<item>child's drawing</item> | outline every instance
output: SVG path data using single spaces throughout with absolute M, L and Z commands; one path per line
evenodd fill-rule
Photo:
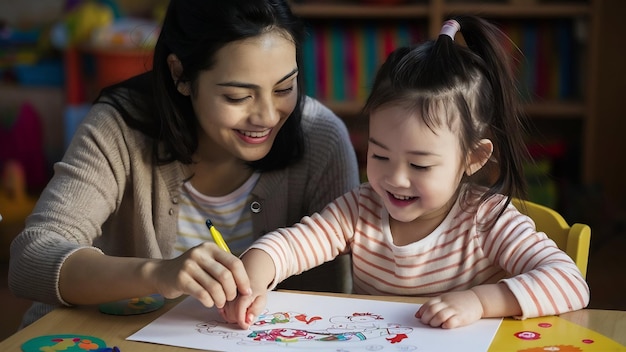
M 265 310 L 246 331 L 235 324 L 225 323 L 215 308 L 207 308 L 192 298 L 186 299 L 128 339 L 185 347 L 216 351 L 239 352 L 243 350 L 253 352 L 305 351 L 326 352 L 359 352 L 378 351 L 383 352 L 468 350 L 485 352 L 501 320 L 482 320 L 466 328 L 447 330 L 423 325 L 413 316 L 419 305 L 413 304 L 276 292 L 270 292 Z
M 346 316 L 336 316 L 330 317 L 326 328 L 315 328 L 314 323 L 324 318 L 317 316 L 308 318 L 306 314 L 289 312 L 263 313 L 253 325 L 251 333 L 233 333 L 229 324 L 212 321 L 200 324 L 198 331 L 204 334 L 219 336 L 229 339 L 242 338 L 240 340 L 282 343 L 287 344 L 307 342 L 355 342 L 384 337 L 388 344 L 396 344 L 407 338 L 413 330 L 411 327 L 405 327 L 395 323 L 387 323 L 381 314 L 363 313 L 356 313 Z M 269 329 L 256 329 L 259 327 L 268 325 Z M 302 324 L 311 326 L 302 328 Z
M 234 340 L 239 339 L 238 343 L 242 343 L 248 346 L 253 345 L 255 341 L 267 346 L 269 342 L 279 345 L 296 347 L 305 343 L 334 342 L 358 342 L 383 338 L 379 343 L 394 344 L 402 342 L 414 330 L 410 327 L 406 327 L 399 324 L 386 322 L 382 314 L 364 313 L 357 312 L 347 315 L 329 317 L 327 327 L 316 328 L 315 324 L 324 318 L 316 315 L 310 317 L 303 313 L 289 312 L 275 312 L 261 314 L 252 327 L 250 332 L 244 331 L 240 333 L 232 331 L 231 324 L 217 321 L 211 321 L 198 324 L 197 329 L 200 333 L 215 336 L 220 336 L 224 339 Z M 266 327 L 266 329 L 257 329 L 260 327 Z

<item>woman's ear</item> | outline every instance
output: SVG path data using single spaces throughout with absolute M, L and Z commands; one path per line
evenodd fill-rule
M 481 139 L 475 146 L 468 157 L 467 164 L 465 171 L 466 175 L 471 176 L 482 168 L 487 162 L 491 156 L 493 152 L 493 145 L 490 139 Z
M 175 54 L 168 54 L 167 61 L 171 76 L 173 80 L 176 87 L 180 94 L 187 96 L 189 96 L 191 92 L 189 82 L 185 81 L 181 81 L 180 77 L 181 77 L 183 70 L 182 64 L 178 58 Z

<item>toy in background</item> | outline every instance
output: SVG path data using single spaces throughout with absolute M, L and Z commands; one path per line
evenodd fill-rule
M 36 199 L 29 195 L 38 193 L 45 185 L 49 178 L 43 148 L 43 139 L 41 123 L 35 108 L 29 103 L 23 103 L 19 109 L 13 110 L 9 109 L 3 110 L 0 116 L 0 211 L 3 219 L 0 223 L 0 261 L 8 261 L 10 244 L 12 240 L 24 227 L 25 218 L 33 209 Z
M 2 176 L 0 180 L 0 214 L 2 214 L 2 221 L 0 221 L 0 261 L 6 262 L 9 258 L 9 252 L 10 244 L 13 239 L 24 227 L 25 219 L 35 206 L 36 199 L 27 194 L 26 177 L 23 166 L 18 161 L 10 160 L 4 163 L 2 171 Z
M 118 12 L 115 7 L 98 1 L 76 1 L 68 0 L 65 6 L 65 14 L 61 20 L 51 28 L 51 40 L 54 46 L 59 49 L 65 49 L 83 45 L 89 42 L 92 32 L 98 28 L 107 26 L 114 22 L 115 16 Z
M 117 2 L 110 0 L 101 0 L 75 1 L 69 0 L 66 5 L 68 13 L 52 30 L 52 41 L 56 47 L 64 51 L 67 105 L 64 115 L 64 127 L 65 147 L 67 147 L 77 127 L 91 107 L 88 96 L 93 97 L 100 89 L 152 68 L 152 51 L 159 33 L 161 18 L 142 18 L 125 15 Z M 84 79 L 83 54 L 91 55 L 94 63 L 95 82 L 89 94 Z M 152 16 L 163 16 L 164 8 L 154 5 Z
M 43 145 L 43 131 L 40 117 L 34 106 L 28 102 L 24 102 L 17 109 L 11 108 L 5 108 L 0 111 L 0 170 L 2 170 L 3 164 L 8 164 L 5 168 L 9 166 L 11 162 L 19 163 L 20 167 L 25 175 L 24 185 L 25 191 L 30 193 L 35 194 L 42 190 L 48 182 L 50 175 L 46 162 Z
M 89 41 L 93 32 L 98 28 L 110 25 L 118 12 L 115 6 L 111 6 L 94 1 L 82 1 L 68 0 L 65 5 L 65 14 L 61 20 L 53 26 L 50 34 L 53 45 L 64 53 L 65 85 L 67 106 L 64 112 L 64 147 L 68 146 L 77 126 L 89 110 L 90 105 L 86 100 L 86 90 L 82 77 L 83 69 L 82 54 L 79 48 Z

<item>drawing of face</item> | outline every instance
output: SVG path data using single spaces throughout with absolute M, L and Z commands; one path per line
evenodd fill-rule
M 229 331 L 219 330 L 219 323 L 215 321 L 211 321 L 207 322 L 196 324 L 196 331 L 204 335 L 215 336 L 220 336 L 224 339 L 231 339 L 242 338 L 239 333 Z
M 215 321 L 208 321 L 210 322 L 205 322 L 196 324 L 196 330 L 200 332 L 205 330 L 208 331 L 213 329 L 218 326 L 218 323 Z
M 384 318 L 378 314 L 366 313 L 354 313 L 350 316 L 335 316 L 330 318 L 329 321 L 335 324 L 341 325 L 344 323 L 350 323 L 354 324 L 363 323 L 368 323 L 373 322 L 379 320 L 384 320 Z

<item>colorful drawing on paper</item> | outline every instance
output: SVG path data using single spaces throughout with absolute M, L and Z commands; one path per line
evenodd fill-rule
M 275 312 L 261 315 L 249 332 L 234 334 L 230 331 L 226 331 L 221 328 L 219 322 L 211 322 L 198 325 L 198 331 L 209 335 L 220 334 L 224 336 L 228 335 L 230 339 L 239 339 L 241 344 L 249 345 L 274 343 L 280 345 L 296 347 L 303 345 L 319 346 L 318 342 L 358 342 L 382 338 L 387 341 L 382 343 L 396 344 L 407 338 L 414 328 L 391 323 L 383 323 L 384 318 L 377 314 L 356 312 L 348 316 L 333 316 L 328 319 L 330 325 L 325 328 L 317 328 L 315 323 L 324 318 L 317 316 L 309 318 L 304 314 L 291 312 Z
M 406 303 L 279 292 L 269 292 L 267 309 L 248 330 L 242 330 L 235 325 L 225 323 L 215 309 L 208 309 L 192 298 L 188 298 L 127 339 L 131 340 L 218 351 L 320 351 L 344 352 L 391 351 L 449 351 L 454 350 L 487 351 L 502 319 L 485 319 L 464 328 L 448 330 L 423 325 L 413 316 L 420 305 Z

